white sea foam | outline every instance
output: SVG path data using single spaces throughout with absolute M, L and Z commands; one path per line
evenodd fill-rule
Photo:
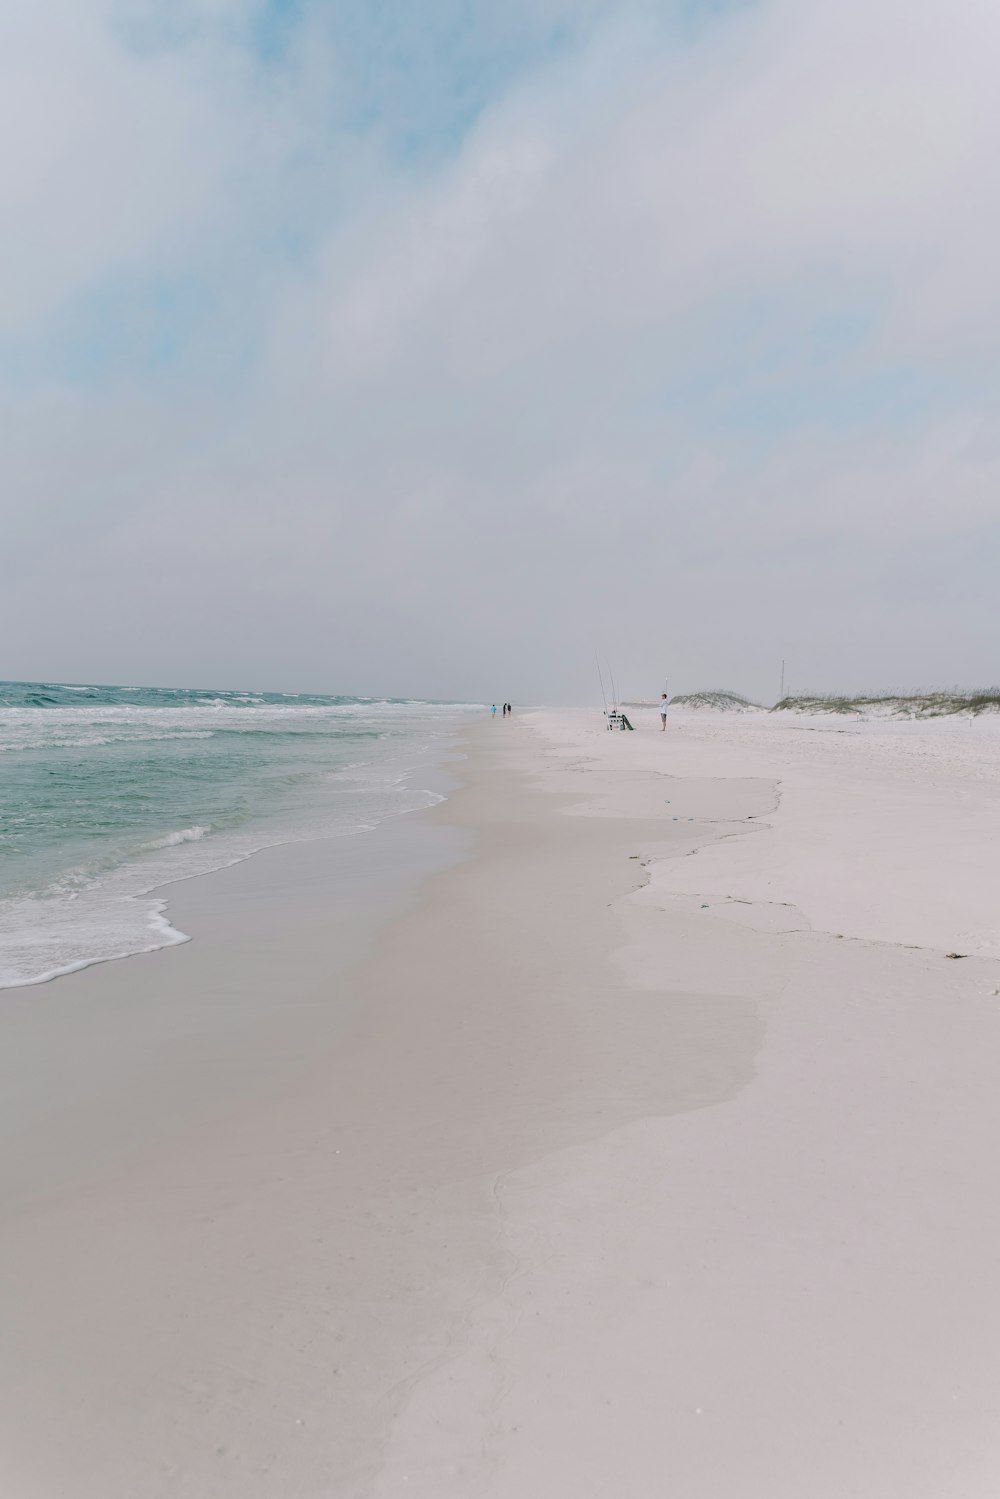
M 209 737 L 221 730 L 256 733 L 283 727 L 324 730 L 359 721 L 377 731 L 381 725 L 405 726 L 408 721 L 446 722 L 457 710 L 448 705 L 359 701 L 334 705 L 266 704 L 210 698 L 177 707 L 136 704 L 103 704 L 73 705 L 41 710 L 30 707 L 5 707 L 0 713 L 0 750 L 48 749 L 57 746 L 76 749 L 97 742 L 154 742 L 173 737 Z
M 196 739 L 208 739 L 214 737 L 211 729 L 195 730 L 180 730 L 144 733 L 140 736 L 124 731 L 117 733 L 101 732 L 70 734 L 57 728 L 43 736 L 34 731 L 30 737 L 14 737 L 0 738 L 0 752 L 12 752 L 26 749 L 45 748 L 73 749 L 140 742 L 151 743 L 173 740 Z
M 148 842 L 141 845 L 141 851 L 150 852 L 161 849 L 170 848 L 185 843 L 199 841 L 209 834 L 210 829 L 199 825 L 171 832 L 159 838 Z
M 100 963 L 157 950 L 189 941 L 188 935 L 173 927 L 166 915 L 166 901 L 122 897 L 120 903 L 107 900 L 95 889 L 89 903 L 58 909 L 40 904 L 36 919 L 28 903 L 21 903 L 11 912 L 3 910 L 8 903 L 0 901 L 0 939 L 5 957 L 0 972 L 0 989 L 35 986 Z

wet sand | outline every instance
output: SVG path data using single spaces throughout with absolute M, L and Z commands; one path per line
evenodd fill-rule
M 1000 1479 L 997 1260 L 1000 1244 L 992 1149 L 999 1123 L 1000 964 L 987 954 L 950 962 L 940 948 L 821 929 L 820 905 L 787 853 L 823 798 L 789 748 L 673 722 L 669 734 L 602 735 L 590 717 L 562 713 L 485 724 L 473 730 L 461 790 L 440 806 L 356 839 L 267 851 L 245 865 L 176 887 L 170 907 L 194 942 L 22 991 L 6 1009 L 1 1489 L 20 1499 L 302 1499 L 400 1495 L 560 1499 L 585 1495 L 859 1499 L 987 1499 Z M 837 775 L 869 787 L 871 755 L 840 746 Z M 990 777 L 965 781 L 983 819 L 994 807 Z M 764 862 L 775 888 L 766 900 L 742 889 Z

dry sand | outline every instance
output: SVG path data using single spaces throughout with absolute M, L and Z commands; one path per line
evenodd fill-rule
M 440 807 L 356 840 L 270 851 L 246 865 L 175 888 L 170 907 L 194 942 L 10 996 L 3 1012 L 5 1119 L 0 1493 L 13 1499 L 387 1499 L 598 1499 L 990 1499 L 1000 1488 L 1000 1220 L 993 1159 L 1000 1121 L 1000 808 L 996 735 L 936 726 L 856 732 L 694 717 L 608 736 L 593 715 L 541 714 L 476 729 L 461 791 Z

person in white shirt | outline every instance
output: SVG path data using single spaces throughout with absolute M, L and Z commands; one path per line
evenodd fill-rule
M 668 706 L 668 698 L 666 693 L 662 693 L 659 708 L 661 720 L 661 731 L 665 731 Z

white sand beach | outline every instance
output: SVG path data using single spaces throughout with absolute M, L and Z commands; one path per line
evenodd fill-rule
M 910 724 L 711 714 L 639 715 L 636 733 L 606 734 L 599 711 L 531 712 L 474 727 L 449 800 L 356 838 L 281 848 L 169 890 L 170 914 L 194 940 L 3 996 L 1 1493 L 15 1499 L 517 1499 L 989 1499 L 1000 1489 L 1000 1204 L 993 1184 L 1000 1117 L 1000 728 L 993 719 Z

